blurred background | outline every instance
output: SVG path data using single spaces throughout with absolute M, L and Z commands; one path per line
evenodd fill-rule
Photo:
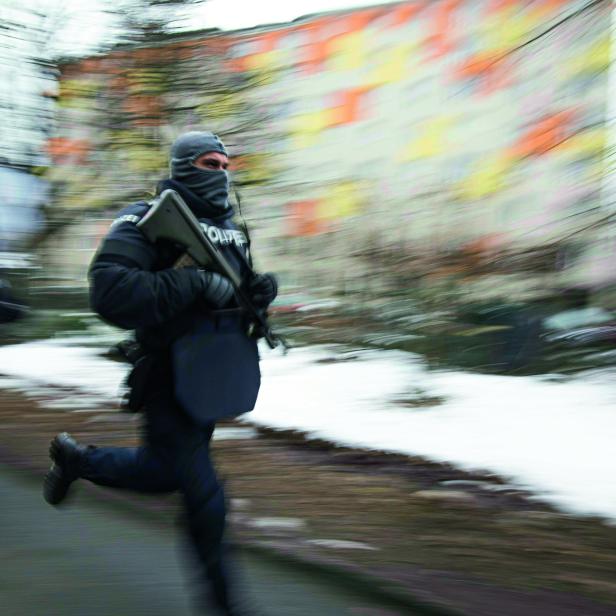
M 5 275 L 38 306 L 70 296 L 70 304 L 86 306 L 86 268 L 115 211 L 151 193 L 166 171 L 168 146 L 183 129 L 214 127 L 231 149 L 235 185 L 242 199 L 242 212 L 253 230 L 258 266 L 278 272 L 284 290 L 277 309 L 288 313 L 309 305 L 336 306 L 335 317 L 349 313 L 386 322 L 387 344 L 434 355 L 479 370 L 544 370 L 548 359 L 539 330 L 607 323 L 613 303 L 613 191 L 609 190 L 614 96 L 610 97 L 611 9 L 610 1 L 498 0 L 385 3 L 367 8 L 349 8 L 297 18 L 292 21 L 233 30 L 208 27 L 208 4 L 215 21 L 217 2 L 126 1 L 115 8 L 105 3 L 5 2 L 2 71 L 2 210 L 0 237 Z M 549 320 L 555 313 L 576 308 L 580 320 Z M 267 7 L 263 16 L 244 15 L 248 24 L 268 18 Z M 470 337 L 449 336 L 460 323 Z M 421 325 L 422 342 L 407 341 Z
M 278 274 L 282 292 L 272 308 L 272 321 L 295 347 L 287 359 L 264 354 L 264 392 L 251 421 L 263 429 L 298 431 L 337 445 L 427 458 L 465 470 L 482 468 L 543 499 L 562 513 L 616 519 L 613 447 L 616 352 L 616 206 L 614 176 L 616 133 L 616 45 L 612 0 L 414 0 L 358 6 L 354 3 L 224 3 L 218 0 L 2 1 L 0 8 L 0 317 L 0 387 L 27 394 L 36 380 L 36 402 L 63 408 L 110 405 L 122 376 L 101 351 L 124 335 L 95 319 L 88 307 L 87 267 L 118 209 L 149 196 L 167 172 L 169 144 L 184 130 L 204 128 L 218 132 L 231 154 L 234 202 L 251 229 L 256 268 Z M 600 567 L 588 577 L 607 574 L 600 589 L 589 582 L 588 593 L 616 601 L 616 582 Z M 431 490 L 456 492 L 441 481 L 486 481 L 438 476 Z M 551 529 L 558 535 L 566 523 L 560 518 Z

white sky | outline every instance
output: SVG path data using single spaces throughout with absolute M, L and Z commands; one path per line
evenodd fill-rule
M 199 11 L 204 19 L 205 24 L 224 29 L 235 29 L 255 26 L 259 24 L 291 21 L 296 18 L 305 15 L 354 7 L 389 3 L 387 1 L 355 0 L 252 0 L 209 0 Z
M 218 28 L 222 30 L 231 30 L 247 28 L 262 24 L 287 22 L 304 15 L 356 7 L 395 3 L 395 0 L 236 0 L 210 0 L 194 9 L 194 18 L 189 21 L 188 29 Z M 109 18 L 101 11 L 106 6 L 112 6 L 116 4 L 107 0 L 28 0 L 36 4 L 64 8 L 69 19 L 66 27 L 58 38 L 56 46 L 63 51 L 80 52 L 90 51 L 93 45 L 104 36 L 105 30 L 110 24 Z

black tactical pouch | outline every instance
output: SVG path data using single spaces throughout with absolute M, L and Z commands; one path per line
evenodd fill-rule
M 150 376 L 157 355 L 153 354 L 149 354 L 141 355 L 135 362 L 133 367 L 126 380 L 127 391 L 122 401 L 121 405 L 122 411 L 133 413 L 140 412 L 144 406 L 149 384 L 151 387 Z
M 128 339 L 118 344 L 113 350 L 113 354 L 117 356 L 119 355 L 123 361 L 132 364 L 133 367 L 124 382 L 124 387 L 126 391 L 120 405 L 122 411 L 130 413 L 140 412 L 144 405 L 150 377 L 156 356 L 156 353 L 149 353 L 137 342 L 133 339 Z

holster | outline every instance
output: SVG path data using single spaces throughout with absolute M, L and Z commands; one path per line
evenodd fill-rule
M 134 365 L 126 380 L 126 385 L 128 389 L 122 401 L 121 408 L 126 412 L 140 412 L 144 407 L 150 379 L 150 375 L 156 358 L 156 354 L 147 354 L 139 358 Z
M 119 344 L 116 349 L 124 359 L 133 366 L 125 381 L 126 392 L 122 399 L 121 406 L 122 411 L 131 413 L 140 412 L 143 408 L 145 401 L 151 373 L 157 355 L 153 352 L 147 352 L 140 344 L 133 340 L 128 340 Z

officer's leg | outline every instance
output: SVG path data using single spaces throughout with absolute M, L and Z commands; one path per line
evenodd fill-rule
M 244 614 L 238 603 L 244 594 L 238 586 L 238 574 L 231 561 L 230 548 L 224 541 L 226 511 L 224 490 L 216 475 L 210 456 L 210 440 L 215 425 L 200 427 L 190 424 L 189 430 L 184 433 L 184 446 L 178 453 L 177 465 L 178 479 L 185 503 L 187 531 L 193 558 L 198 562 L 199 590 L 202 602 L 207 606 L 215 605 L 224 615 Z
M 167 444 L 167 435 L 174 432 L 175 420 L 172 416 L 176 411 L 172 396 L 167 389 L 157 388 L 146 405 L 146 424 L 144 434 L 144 445 L 136 448 L 116 447 L 97 447 L 80 445 L 66 433 L 60 434 L 53 439 L 50 449 L 50 455 L 54 463 L 44 480 L 44 498 L 51 504 L 56 505 L 61 503 L 66 496 L 73 481 L 79 478 L 84 478 L 100 485 L 153 493 L 174 491 L 178 489 L 177 476 L 175 472 L 175 447 Z
M 178 486 L 173 469 L 162 454 L 149 445 L 135 448 L 105 447 L 98 447 L 90 448 L 85 452 L 83 465 L 80 477 L 102 486 L 128 489 L 136 491 L 149 493 L 170 492 L 177 490 Z
M 164 458 L 153 447 L 147 446 L 136 448 L 97 447 L 80 445 L 68 433 L 61 433 L 52 440 L 50 450 L 53 465 L 45 477 L 43 489 L 44 498 L 49 504 L 58 505 L 65 499 L 73 482 L 79 478 L 85 478 L 97 484 L 111 487 L 131 489 L 136 491 L 152 493 L 168 492 L 177 490 L 178 484 L 171 464 L 166 464 Z
M 85 455 L 85 461 L 81 476 L 97 484 L 112 487 L 124 488 L 142 492 L 170 492 L 179 488 L 175 466 L 176 445 L 174 435 L 177 431 L 176 426 L 179 420 L 176 416 L 177 411 L 171 391 L 158 389 L 156 393 L 148 402 L 145 409 L 145 424 L 143 432 L 144 445 L 136 448 L 105 447 L 89 448 Z

